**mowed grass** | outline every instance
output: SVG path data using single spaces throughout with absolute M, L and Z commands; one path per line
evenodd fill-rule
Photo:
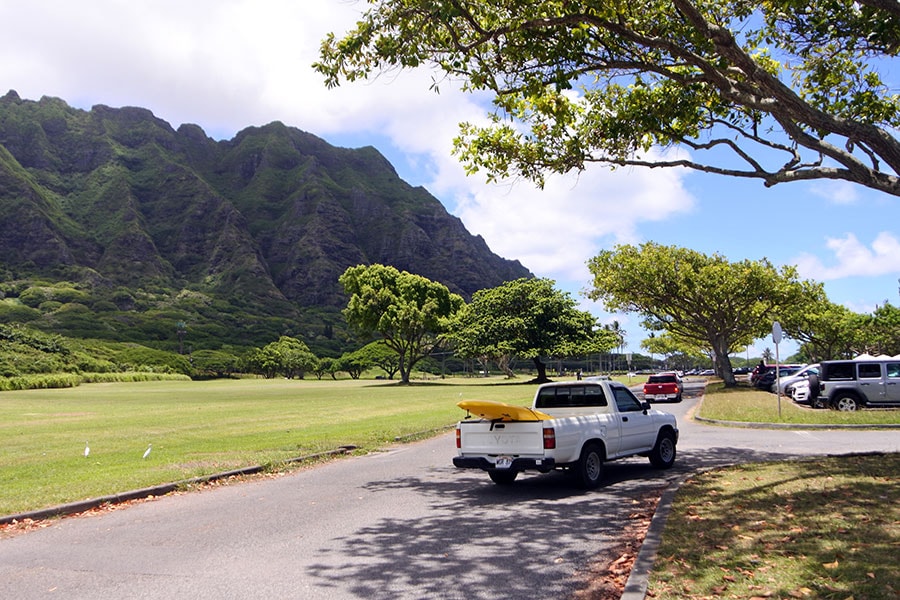
M 900 547 L 900 454 L 820 458 L 813 460 L 741 465 L 700 473 L 683 484 L 676 496 L 650 580 L 647 597 L 661 600 L 723 598 L 799 598 L 892 600 L 900 595 L 900 574 L 895 563 Z M 832 425 L 895 425 L 900 423 L 899 410 L 864 410 L 852 413 L 800 407 L 783 396 L 779 415 L 777 395 L 744 387 L 726 389 L 720 384 L 710 384 L 697 414 L 705 418 L 741 422 Z
M 826 409 L 813 409 L 795 404 L 789 397 L 782 396 L 780 403 L 780 415 L 778 398 L 775 394 L 746 387 L 726 388 L 720 383 L 711 383 L 707 387 L 704 399 L 697 415 L 703 418 L 727 421 L 769 423 L 833 425 L 900 425 L 900 409 L 867 409 L 851 412 L 845 412 Z
M 448 380 L 401 386 L 389 381 L 246 380 L 182 381 L 94 384 L 65 389 L 0 392 L 0 516 L 187 479 L 253 465 L 279 466 L 284 460 L 354 445 L 364 452 L 392 442 L 397 437 L 450 426 L 465 415 L 455 404 L 462 399 L 487 399 L 529 406 L 536 386 L 499 380 Z M 150 443 L 153 449 L 146 459 L 141 458 Z M 86 443 L 91 449 L 88 457 L 83 456 Z
M 694 476 L 679 489 L 664 531 L 661 546 L 650 579 L 647 597 L 661 600 L 723 598 L 741 598 L 894 600 L 900 596 L 900 572 L 896 563 L 900 552 L 900 454 L 822 458 L 815 460 L 743 465 L 710 471 Z

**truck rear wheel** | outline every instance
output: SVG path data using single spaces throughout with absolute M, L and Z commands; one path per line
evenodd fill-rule
M 575 474 L 580 485 L 585 489 L 591 489 L 595 488 L 599 485 L 602 478 L 604 454 L 600 446 L 596 444 L 587 444 L 583 449 L 580 457 L 575 467 Z
M 652 465 L 657 468 L 670 468 L 674 463 L 676 455 L 676 445 L 674 433 L 669 430 L 664 430 L 659 433 L 656 443 L 649 455 L 649 459 Z
M 510 485 L 515 481 L 518 472 L 513 470 L 490 470 L 488 472 L 489 476 L 493 482 L 499 485 Z

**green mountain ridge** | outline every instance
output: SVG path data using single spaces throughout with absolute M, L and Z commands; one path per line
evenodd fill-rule
M 11 90 L 0 101 L 0 322 L 27 321 L 38 328 L 67 335 L 154 343 L 172 347 L 174 323 L 190 328 L 190 341 L 200 347 L 265 343 L 280 334 L 296 335 L 333 352 L 348 341 L 338 313 L 347 301 L 336 280 L 347 267 L 362 263 L 388 264 L 439 281 L 463 296 L 531 273 L 517 261 L 506 260 L 492 253 L 482 238 L 472 235 L 424 188 L 407 185 L 376 148 L 340 149 L 313 135 L 277 122 L 241 130 L 232 140 L 214 141 L 197 125 L 182 125 L 176 130 L 144 108 L 95 106 L 89 111 L 73 108 L 60 99 L 23 100 Z

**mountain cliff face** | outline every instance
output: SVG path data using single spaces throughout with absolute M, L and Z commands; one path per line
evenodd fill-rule
M 334 147 L 311 134 L 277 123 L 244 129 L 231 140 L 213 141 L 197 125 L 183 125 L 176 130 L 146 109 L 97 106 L 88 111 L 73 108 L 60 99 L 23 100 L 12 90 L 0 99 L 0 322 L 26 320 L 39 327 L 69 335 L 171 343 L 175 323 L 192 329 L 192 340 L 202 346 L 267 341 L 274 335 L 333 336 L 346 300 L 337 280 L 349 265 L 381 263 L 437 280 L 466 298 L 478 290 L 532 274 L 517 261 L 506 260 L 492 253 L 482 238 L 473 236 L 426 189 L 409 186 L 375 148 L 348 149 Z
M 306 308 L 340 308 L 347 302 L 336 280 L 347 267 L 362 263 L 386 263 L 440 282 L 464 296 L 531 273 L 519 263 L 494 255 L 480 237 L 473 236 L 425 189 L 408 186 L 375 148 L 347 149 L 334 147 L 317 137 L 277 122 L 240 131 L 232 140 L 214 141 L 196 125 L 183 125 L 176 130 L 146 109 L 94 106 L 89 112 L 72 108 L 60 99 L 23 100 L 12 90 L 0 99 L 0 266 L 6 278 L 36 277 L 81 282 L 107 288 L 193 290 L 216 300 L 259 306 L 261 314 L 292 316 Z

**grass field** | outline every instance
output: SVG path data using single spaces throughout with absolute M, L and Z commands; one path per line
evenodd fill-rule
M 177 381 L 81 385 L 77 388 L 2 392 L 0 401 L 0 515 L 7 515 L 253 465 L 275 465 L 287 459 L 355 444 L 363 451 L 381 447 L 396 437 L 448 426 L 464 415 L 455 405 L 460 399 L 486 399 L 529 405 L 535 386 L 501 380 L 450 380 L 401 386 L 391 382 L 361 381 L 257 380 Z M 147 459 L 141 458 L 150 443 L 153 449 Z M 90 455 L 84 456 L 85 445 L 90 446 Z
M 664 530 L 662 542 L 649 584 L 648 599 L 673 600 L 719 598 L 741 598 L 894 600 L 900 596 L 900 572 L 896 566 L 900 547 L 900 488 L 897 474 L 900 469 L 900 454 L 883 456 L 832 457 L 813 460 L 741 465 L 697 474 L 680 487 Z
M 661 600 L 723 598 L 802 598 L 888 600 L 900 595 L 900 576 L 895 565 L 900 542 L 900 488 L 898 484 L 899 454 L 741 465 L 700 473 L 681 486 L 675 499 L 651 577 L 647 596 Z M 789 398 L 782 397 L 780 414 L 776 395 L 744 387 L 726 389 L 719 384 L 709 385 L 698 416 L 726 421 L 818 425 L 895 425 L 900 423 L 900 410 L 864 410 L 851 413 L 828 410 L 813 410 L 795 405 Z
M 704 418 L 728 421 L 770 423 L 832 425 L 900 425 L 900 410 L 893 409 L 887 410 L 879 409 L 844 412 L 827 409 L 811 409 L 797 405 L 788 397 L 782 396 L 780 414 L 777 395 L 744 386 L 726 389 L 721 383 L 713 383 L 708 385 L 701 409 L 698 414 Z
M 256 465 L 278 469 L 285 460 L 353 445 L 363 452 L 390 444 L 396 437 L 414 435 L 450 426 L 464 414 L 454 405 L 462 399 L 488 399 L 528 406 L 534 393 L 535 385 L 493 379 L 449 379 L 402 386 L 390 381 L 356 380 L 220 380 L 204 382 L 174 381 L 86 384 L 75 388 L 1 392 L 0 401 L 0 516 L 13 514 Z M 745 389 L 725 390 L 712 385 L 700 411 L 704 418 L 779 422 L 774 395 Z M 855 414 L 799 409 L 783 398 L 781 422 L 835 423 L 898 422 L 900 411 L 861 411 Z M 147 459 L 141 458 L 150 443 L 153 449 Z M 84 456 L 85 444 L 91 448 L 88 458 Z

